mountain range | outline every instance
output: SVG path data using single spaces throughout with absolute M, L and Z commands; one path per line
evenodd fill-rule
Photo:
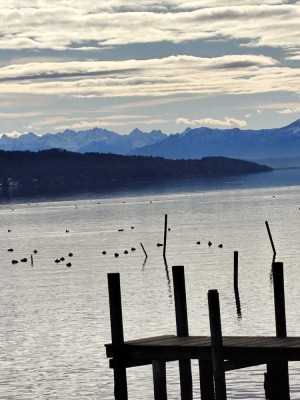
M 32 132 L 20 136 L 15 139 L 4 134 L 0 139 L 0 150 L 13 151 L 37 151 L 48 150 L 53 148 L 57 148 L 75 152 L 84 153 L 94 152 L 103 153 L 109 153 L 125 155 L 138 148 L 149 145 L 167 138 L 167 135 L 155 130 L 149 133 L 142 132 L 138 129 L 134 129 L 129 135 L 121 135 L 109 130 L 100 128 L 92 128 L 94 129 L 76 132 L 72 130 L 68 130 L 54 134 L 49 133 L 39 136 Z
M 296 158 L 300 156 L 300 119 L 291 124 L 282 128 L 257 130 L 243 130 L 236 128 L 223 130 L 219 129 L 204 128 L 186 129 L 183 133 L 172 135 L 161 141 L 135 150 L 131 153 L 138 155 L 157 156 L 174 159 L 187 158 L 197 159 L 208 156 L 218 155 L 249 160 L 262 160 L 284 158 Z
M 98 128 L 77 132 L 70 130 L 54 134 L 49 133 L 39 136 L 31 132 L 16 138 L 12 138 L 4 134 L 0 139 L 0 150 L 23 150 L 37 151 L 58 148 L 81 153 L 97 152 L 102 153 L 111 153 L 125 155 L 159 156 L 171 159 L 198 159 L 209 156 L 220 156 L 250 160 L 262 160 L 272 166 L 282 158 L 282 164 L 293 166 L 300 162 L 300 119 L 291 124 L 280 128 L 256 130 L 242 130 L 237 128 L 227 129 L 216 129 L 204 127 L 191 129 L 187 128 L 184 132 L 167 135 L 158 130 L 146 133 L 135 128 L 129 135 L 121 135 L 109 130 Z

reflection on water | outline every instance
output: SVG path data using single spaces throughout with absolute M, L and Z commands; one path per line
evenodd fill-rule
M 32 201 L 39 202 L 51 200 L 64 201 L 78 198 L 83 199 L 94 199 L 100 197 L 104 197 L 108 198 L 112 196 L 116 197 L 135 196 L 145 196 L 170 193 L 193 193 L 201 191 L 216 190 L 226 190 L 232 188 L 238 189 L 288 186 L 299 185 L 299 169 L 295 168 L 296 169 L 276 170 L 270 172 L 254 174 L 232 176 L 209 178 L 197 178 L 136 182 L 114 182 L 110 184 L 92 188 L 60 187 L 47 187 L 35 186 L 11 187 L 6 190 L 0 189 L 0 203 L 28 202 Z
M 169 273 L 169 268 L 167 262 L 166 257 L 164 257 L 164 261 L 166 276 L 168 288 L 169 294 L 170 299 L 172 296 L 171 281 Z
M 242 318 L 241 302 L 240 301 L 239 291 L 238 287 L 234 287 L 235 300 L 236 304 L 236 308 L 237 316 L 238 318 Z
M 284 263 L 288 335 L 299 335 L 299 260 L 300 256 L 299 239 L 300 222 L 299 215 L 300 186 L 281 186 L 259 187 L 261 178 L 257 176 L 259 182 L 256 189 L 242 187 L 236 182 L 226 189 L 225 179 L 209 184 L 216 190 L 206 191 L 194 180 L 194 185 L 180 187 L 178 182 L 171 188 L 162 186 L 158 194 L 149 186 L 144 190 L 118 192 L 116 196 L 106 195 L 78 200 L 34 202 L 28 198 L 24 201 L 0 205 L 1 300 L 0 305 L 0 398 L 17 400 L 62 399 L 113 399 L 113 377 L 106 358 L 104 344 L 110 342 L 110 327 L 106 274 L 110 272 L 120 272 L 122 292 L 125 340 L 151 335 L 172 334 L 176 332 L 170 268 L 174 265 L 184 265 L 190 335 L 209 335 L 207 291 L 215 288 L 219 289 L 223 335 L 275 335 L 273 288 L 270 284 L 270 262 L 272 251 L 265 225 L 267 219 L 270 223 L 278 257 Z M 236 399 L 246 398 L 250 400 L 263 398 L 263 373 L 265 366 L 227 373 L 229 398 Z M 152 368 L 147 366 L 128 370 L 129 396 L 135 400 L 153 399 Z M 170 363 L 167 368 L 169 399 L 178 399 L 178 363 Z M 164 263 L 162 251 L 155 245 L 164 237 L 163 218 L 167 213 L 172 229 L 168 234 L 167 263 Z M 239 294 L 233 299 L 232 270 L 232 255 L 235 250 L 239 251 Z M 291 388 L 296 397 L 300 390 L 299 376 L 300 368 L 299 363 L 291 363 Z M 195 382 L 199 379 L 197 362 L 192 364 Z M 194 384 L 194 398 L 200 399 L 199 385 Z M 70 251 L 73 255 L 71 268 L 67 267 Z M 140 243 L 144 244 L 148 257 L 146 258 Z M 19 260 L 18 264 L 12 265 L 12 259 Z M 22 258 L 27 258 L 28 262 L 20 263 Z M 30 265 L 30 254 L 35 262 Z M 223 248 L 218 247 L 217 243 L 223 243 Z

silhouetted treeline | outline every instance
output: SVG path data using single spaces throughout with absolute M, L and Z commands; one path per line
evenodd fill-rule
M 138 180 L 155 180 L 173 178 L 218 176 L 262 172 L 272 170 L 269 167 L 246 161 L 221 157 L 207 157 L 200 160 L 172 160 L 159 157 L 127 156 L 93 153 L 82 154 L 56 149 L 52 149 L 39 152 L 19 151 L 0 151 L 0 181 L 5 184 L 15 181 L 21 184 L 60 185 L 96 185 L 109 183 L 113 181 Z

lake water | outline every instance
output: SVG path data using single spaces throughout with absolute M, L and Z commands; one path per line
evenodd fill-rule
M 125 339 L 134 339 L 145 336 L 175 333 L 175 323 L 172 281 L 168 281 L 162 255 L 162 248 L 155 245 L 163 240 L 164 214 L 167 213 L 171 230 L 168 234 L 167 259 L 171 274 L 171 265 L 185 265 L 190 334 L 207 335 L 209 330 L 207 290 L 217 288 L 220 294 L 223 335 L 275 335 L 272 281 L 270 277 L 272 252 L 264 222 L 269 221 L 277 252 L 277 261 L 284 261 L 288 335 L 300 335 L 300 275 L 299 270 L 300 250 L 299 243 L 300 221 L 300 169 L 262 174 L 219 179 L 161 182 L 155 185 L 147 183 L 112 191 L 69 195 L 59 194 L 52 200 L 38 193 L 38 203 L 23 193 L 12 193 L 12 197 L 3 199 L 0 208 L 1 227 L 0 332 L 0 400 L 73 399 L 113 399 L 113 377 L 106 358 L 104 344 L 110 342 L 110 327 L 107 288 L 107 272 L 121 272 Z M 227 373 L 229 399 L 264 399 L 263 378 L 264 365 Z M 129 398 L 135 400 L 153 399 L 151 366 L 128 369 Z M 234 250 L 238 250 L 240 257 L 239 284 L 242 316 L 237 315 L 232 279 Z M 169 399 L 179 399 L 178 374 L 177 362 L 167 366 Z M 300 398 L 300 363 L 290 363 L 290 380 L 292 399 Z M 193 366 L 195 399 L 199 399 L 198 370 L 196 362 Z M 33 254 L 34 265 L 19 262 L 24 257 L 29 258 Z M 142 242 L 148 254 L 146 264 L 140 242 Z M 55 263 L 55 259 L 65 257 L 63 262 Z M 12 265 L 12 259 L 19 260 L 18 264 Z M 73 263 L 69 269 L 66 265 L 67 261 Z M 210 248 L 206 243 L 210 240 L 213 244 Z M 121 255 L 117 258 L 113 257 L 115 252 Z

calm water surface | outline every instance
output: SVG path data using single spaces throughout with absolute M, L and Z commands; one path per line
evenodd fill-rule
M 113 378 L 105 354 L 104 344 L 110 342 L 110 327 L 106 276 L 108 272 L 121 272 L 125 339 L 135 339 L 143 336 L 175 333 L 175 325 L 172 281 L 168 281 L 161 251 L 155 244 L 163 241 L 164 214 L 168 213 L 170 230 L 168 234 L 167 258 L 170 271 L 172 265 L 185 265 L 190 334 L 209 335 L 207 291 L 216 287 L 220 293 L 223 330 L 224 335 L 275 335 L 272 282 L 270 276 L 272 253 L 264 222 L 269 220 L 279 260 L 284 262 L 288 335 L 300 335 L 300 275 L 299 270 L 300 250 L 299 243 L 300 221 L 300 175 L 278 173 L 273 180 L 273 185 L 267 179 L 263 188 L 262 174 L 243 179 L 211 180 L 205 187 L 197 181 L 184 183 L 161 184 L 156 190 L 148 186 L 131 191 L 124 189 L 114 196 L 108 192 L 97 198 L 76 200 L 33 202 L 10 199 L 10 203 L 0 205 L 1 300 L 0 305 L 0 399 L 34 400 L 39 399 L 96 399 L 107 400 L 113 398 Z M 229 399 L 264 399 L 263 366 L 227 373 Z M 130 400 L 145 400 L 153 398 L 151 367 L 129 369 L 128 374 Z M 240 252 L 240 282 L 241 316 L 237 315 L 232 280 L 233 250 Z M 168 388 L 170 399 L 179 399 L 177 363 L 168 365 Z M 290 363 L 292 399 L 300 398 L 300 363 Z M 193 370 L 195 376 L 194 399 L 200 398 L 197 381 L 198 372 L 196 363 Z M 21 258 L 29 257 L 33 253 L 34 265 L 19 262 Z M 149 256 L 145 264 L 140 242 L 144 244 Z M 56 264 L 54 260 L 62 257 L 67 260 Z M 19 260 L 18 264 L 12 265 L 12 259 Z M 114 257 L 115 251 L 120 253 L 119 259 Z M 210 249 L 206 243 L 210 240 L 213 244 Z M 70 268 L 66 267 L 67 262 L 73 263 Z M 69 252 L 75 255 L 71 258 L 67 256 Z

